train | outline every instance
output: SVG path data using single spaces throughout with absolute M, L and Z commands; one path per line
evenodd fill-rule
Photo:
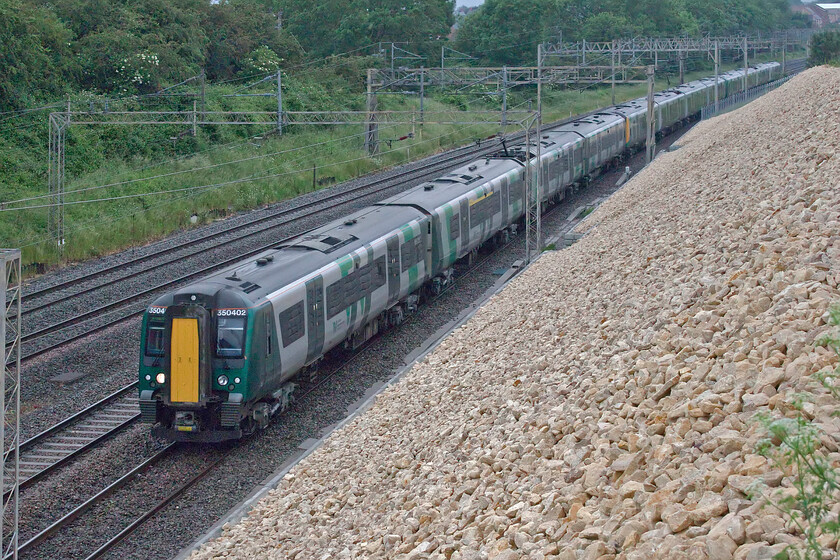
M 525 166 L 541 166 L 540 200 L 546 204 L 562 201 L 570 187 L 582 183 L 646 143 L 647 99 L 641 98 L 604 109 L 541 133 L 541 158 L 537 162 L 535 145 L 507 144 L 496 154 L 478 159 L 444 175 L 286 241 L 262 253 L 160 297 L 147 308 L 143 316 L 139 362 L 139 401 L 142 421 L 153 425 L 152 434 L 173 441 L 216 442 L 240 438 L 266 426 L 274 414 L 288 406 L 301 379 L 313 379 L 325 354 L 337 348 L 355 349 L 382 331 L 400 325 L 426 297 L 439 293 L 452 282 L 455 262 L 474 257 L 481 246 L 514 235 L 526 212 Z M 708 77 L 654 94 L 655 130 L 661 134 L 695 116 L 701 108 L 714 102 L 715 79 Z M 759 86 L 781 76 L 780 64 L 767 63 L 748 68 L 748 85 Z M 720 75 L 719 98 L 725 98 L 743 89 L 744 70 L 735 70 Z

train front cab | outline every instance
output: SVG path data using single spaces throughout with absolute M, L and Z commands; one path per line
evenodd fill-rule
M 243 397 L 246 357 L 247 309 L 241 307 L 218 309 L 199 301 L 200 297 L 193 294 L 194 300 L 181 301 L 177 294 L 172 305 L 153 305 L 146 313 L 141 349 L 140 386 L 141 421 L 158 424 L 152 430 L 154 435 L 173 441 L 193 441 L 212 442 L 242 437 Z

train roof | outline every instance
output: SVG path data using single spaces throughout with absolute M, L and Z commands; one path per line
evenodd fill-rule
M 706 77 L 679 85 L 669 89 L 654 93 L 654 102 L 658 104 L 678 96 L 702 89 L 714 84 L 714 78 Z M 622 103 L 610 108 L 611 111 L 629 116 L 647 109 L 647 101 L 645 96 Z M 743 79 L 743 69 L 733 69 L 719 75 L 721 82 Z M 762 70 L 780 67 L 780 64 L 776 62 L 767 62 L 748 67 L 748 73 L 751 74 Z
M 412 206 L 430 213 L 444 204 L 453 201 L 510 171 L 523 168 L 522 164 L 512 158 L 496 158 L 492 157 L 475 161 L 437 179 L 423 183 L 411 189 L 377 203 L 378 206 Z
M 179 289 L 174 295 L 199 293 L 210 297 L 226 290 L 235 290 L 249 307 L 260 304 L 270 294 L 305 277 L 332 262 L 424 216 L 419 210 L 409 207 L 386 208 L 371 206 L 303 234 L 250 258 L 211 275 L 194 284 Z
M 604 129 L 609 128 L 615 125 L 617 121 L 623 121 L 622 117 L 613 113 L 604 111 L 595 113 L 560 126 L 547 133 L 550 139 L 554 135 L 558 135 L 558 147 L 568 142 L 568 138 L 560 144 L 560 135 L 567 134 L 573 134 L 579 137 L 592 135 Z

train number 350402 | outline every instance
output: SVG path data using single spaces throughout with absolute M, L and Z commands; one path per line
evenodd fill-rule
M 234 316 L 247 316 L 247 309 L 218 309 L 217 312 L 217 316 L 221 317 Z

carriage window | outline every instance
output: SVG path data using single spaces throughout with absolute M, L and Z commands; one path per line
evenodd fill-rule
M 344 296 L 344 277 L 336 282 L 327 287 L 327 314 L 328 318 L 332 318 L 346 308 Z
M 279 319 L 283 346 L 287 347 L 302 337 L 305 331 L 304 314 L 304 305 L 302 301 L 291 306 L 279 314 Z
M 372 289 L 374 290 L 385 285 L 386 281 L 386 265 L 384 256 L 380 256 L 374 261 L 375 267 L 375 271 L 372 282 Z
M 148 356 L 164 356 L 164 325 L 161 323 L 149 323 L 147 329 L 145 354 Z
M 221 357 L 238 358 L 243 356 L 245 335 L 245 323 L 246 319 L 243 317 L 220 317 L 218 321 L 217 356 Z
M 450 219 L 450 225 L 449 223 L 450 231 L 450 240 L 456 240 L 460 235 L 460 228 L 459 215 L 455 213 Z
M 407 241 L 401 245 L 401 268 L 402 272 L 405 272 L 414 266 L 424 258 L 424 253 L 421 238 L 414 238 L 414 239 Z

